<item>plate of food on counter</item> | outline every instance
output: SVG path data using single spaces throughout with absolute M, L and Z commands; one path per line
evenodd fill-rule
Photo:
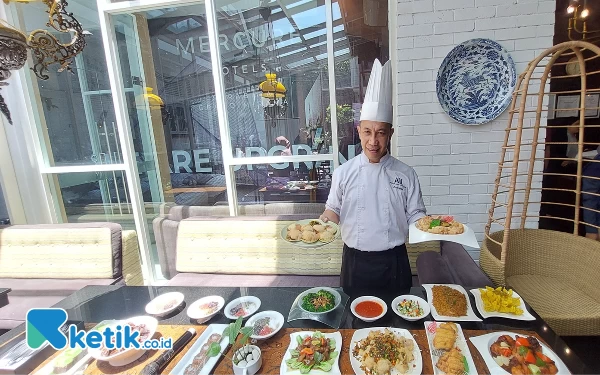
M 452 322 L 436 322 L 428 321 L 424 323 L 431 355 L 432 364 L 434 369 L 434 375 L 441 375 L 445 374 L 450 375 L 476 375 L 477 371 L 466 340 L 460 325 Z
M 254 314 L 260 307 L 261 303 L 260 299 L 254 296 L 244 296 L 237 298 L 228 303 L 224 310 L 224 314 L 228 319 L 232 319 L 234 320 L 240 317 L 244 318 L 244 319 Z
M 194 302 L 188 307 L 187 312 L 188 317 L 193 320 L 197 322 L 197 324 L 201 324 L 206 322 L 213 318 L 223 307 L 225 303 L 224 297 L 213 295 L 215 296 L 210 296 L 204 297 Z
M 327 287 L 315 287 L 302 292 L 299 296 L 298 301 L 298 305 L 304 312 L 317 315 L 329 313 L 337 308 L 341 302 L 341 295 L 335 289 Z
M 501 287 L 494 288 L 487 286 L 484 288 L 477 288 L 469 290 L 474 295 L 477 308 L 480 314 L 484 319 L 488 318 L 497 317 L 518 320 L 532 321 L 536 318 L 529 313 L 522 298 L 514 290 Z
M 332 222 L 325 223 L 320 220 L 314 219 L 308 219 L 304 220 L 299 220 L 281 229 L 281 238 L 288 242 L 292 243 L 298 246 L 312 248 L 322 246 L 331 242 L 338 238 L 340 234 L 339 226 Z
M 409 225 L 409 244 L 431 241 L 448 241 L 458 243 L 470 247 L 479 248 L 480 246 L 472 229 L 460 222 L 450 215 L 428 215 Z
M 372 322 L 384 316 L 387 312 L 387 306 L 385 302 L 378 297 L 370 296 L 363 296 L 355 299 L 351 304 L 351 312 L 358 318 L 366 322 Z
M 350 345 L 350 362 L 353 370 L 356 375 L 382 375 L 386 374 L 393 375 L 407 374 L 412 375 L 420 375 L 423 368 L 421 352 L 416 342 L 411 334 L 407 329 L 391 328 L 369 328 L 356 330 L 352 337 Z
M 174 375 L 209 375 L 221 356 L 209 356 L 209 349 L 212 343 L 218 343 L 221 347 L 221 354 L 225 351 L 229 343 L 229 339 L 227 335 L 223 335 L 224 330 L 229 325 L 223 324 L 211 324 L 202 332 L 195 342 L 185 354 L 169 374 Z
M 393 310 L 397 315 L 406 320 L 410 321 L 414 321 L 419 320 L 424 318 L 430 314 L 430 308 L 428 303 L 423 299 L 417 296 L 411 295 L 402 295 L 397 297 L 393 300 L 391 305 Z
M 168 292 L 160 295 L 156 297 L 146 305 L 145 309 L 146 313 L 158 317 L 163 317 L 171 313 L 179 307 L 184 301 L 184 295 L 179 292 Z
M 253 327 L 253 331 L 250 337 L 254 339 L 262 340 L 267 339 L 275 335 L 283 326 L 285 322 L 285 319 L 282 314 L 276 311 L 264 311 L 252 316 L 246 323 L 246 327 Z
M 568 368 L 553 351 L 536 337 L 510 332 L 496 332 L 470 338 L 470 340 L 480 353 L 486 364 L 491 375 L 521 374 L 531 374 L 535 375 L 542 374 L 552 375 L 557 374 L 570 374 Z
M 453 284 L 424 284 L 423 287 L 425 288 L 429 305 L 431 310 L 431 314 L 434 319 L 440 321 L 482 321 L 473 311 L 467 292 L 462 286 Z
M 138 349 L 133 347 L 127 348 L 109 348 L 102 345 L 98 348 L 90 348 L 88 351 L 92 357 L 99 361 L 105 361 L 114 366 L 124 366 L 140 358 L 146 351 L 145 349 Z M 156 318 L 147 316 L 137 316 L 110 324 L 114 327 L 118 325 L 123 326 L 128 325 L 131 332 L 139 332 L 138 341 L 141 345 L 145 341 L 152 338 L 156 331 L 158 326 L 158 321 Z M 113 335 L 113 341 L 116 339 Z
M 342 345 L 342 337 L 340 332 L 330 333 L 322 333 L 318 331 L 303 331 L 290 334 L 290 345 L 283 358 L 280 369 L 280 374 L 320 374 L 341 375 L 341 371 L 339 365 L 339 355 Z

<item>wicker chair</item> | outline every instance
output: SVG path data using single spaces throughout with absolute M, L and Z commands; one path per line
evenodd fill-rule
M 600 267 L 600 243 L 566 233 L 539 229 L 513 229 L 510 233 L 508 245 L 509 249 L 504 270 L 506 281 L 505 285 L 516 290 L 550 326 L 557 333 L 562 336 L 600 335 L 600 289 L 597 284 Z M 496 232 L 490 236 L 499 242 L 502 238 L 503 232 Z
M 541 53 L 519 77 L 512 99 L 506 131 L 480 257 L 480 266 L 495 284 L 513 287 L 559 335 L 600 335 L 600 290 L 597 286 L 597 273 L 600 268 L 600 242 L 578 236 L 580 223 L 599 228 L 598 223 L 585 222 L 581 214 L 582 210 L 600 213 L 600 211 L 582 205 L 583 198 L 595 197 L 600 200 L 600 194 L 582 190 L 584 179 L 600 179 L 583 173 L 584 130 L 600 125 L 586 125 L 585 111 L 598 109 L 587 104 L 586 95 L 600 92 L 600 88 L 587 86 L 588 76 L 600 73 L 600 71 L 585 71 L 589 61 L 600 58 L 600 48 L 587 42 L 575 41 L 559 44 Z M 578 132 L 580 138 L 575 142 L 557 142 L 546 139 L 546 104 L 550 101 L 549 95 L 574 95 L 580 96 L 579 103 L 570 108 L 555 109 L 554 112 L 567 111 L 576 112 L 579 116 Z M 543 216 L 549 220 L 563 220 L 573 224 L 573 234 L 537 229 L 541 203 L 573 211 L 573 218 Z M 579 152 L 576 158 L 552 158 L 544 153 L 544 146 L 575 144 Z M 577 181 L 574 190 L 540 186 L 545 176 L 564 176 Z M 550 161 L 568 161 L 576 162 L 577 171 L 574 175 L 544 169 Z M 553 190 L 565 194 L 574 194 L 574 204 L 542 200 L 542 190 Z M 553 81 L 562 79 L 579 80 L 579 89 L 570 86 L 569 91 L 553 92 L 549 90 L 549 76 Z M 569 75 L 564 68 L 574 56 L 577 60 L 581 74 Z M 566 130 L 573 125 L 552 126 Z M 600 163 L 600 160 L 590 160 L 586 163 Z

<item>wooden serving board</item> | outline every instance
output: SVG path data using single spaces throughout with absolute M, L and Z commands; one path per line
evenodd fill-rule
M 279 374 L 282 359 L 290 344 L 290 333 L 302 331 L 307 329 L 289 328 L 284 328 L 271 338 L 264 341 L 259 341 L 256 345 L 261 348 L 263 359 L 263 365 L 257 374 Z M 150 350 L 139 359 L 127 366 L 117 367 L 110 366 L 107 362 L 92 361 L 84 372 L 85 375 L 123 374 L 132 375 L 139 375 L 146 365 L 159 356 L 160 351 Z M 163 373 L 168 375 L 205 329 L 206 326 L 163 325 L 158 327 L 157 332 L 153 338 L 170 337 L 175 341 L 179 337 L 189 328 L 196 328 L 197 334 L 187 345 L 170 363 Z M 421 350 L 423 362 L 423 374 L 434 374 L 433 367 L 425 330 L 410 330 Z M 339 361 L 342 374 L 353 374 L 349 354 L 351 339 L 355 330 L 349 329 L 340 329 L 343 342 Z M 489 374 L 488 370 L 480 354 L 468 338 L 494 332 L 479 330 L 463 330 L 471 354 L 477 369 L 477 374 Z M 222 356 L 213 371 L 216 375 L 229 375 L 234 373 L 230 360 Z M 512 330 L 512 332 L 534 336 L 543 341 L 535 332 L 518 330 Z M 59 353 L 56 353 L 32 372 L 34 373 L 40 369 Z M 320 331 L 329 333 L 337 331 L 330 329 L 324 329 Z

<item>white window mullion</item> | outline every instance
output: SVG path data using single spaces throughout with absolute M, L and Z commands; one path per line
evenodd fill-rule
M 156 281 L 155 270 L 151 255 L 151 244 L 148 225 L 146 220 L 144 203 L 135 155 L 135 149 L 127 112 L 127 106 L 117 49 L 117 42 L 114 27 L 111 16 L 104 8 L 105 0 L 98 0 L 98 5 L 100 24 L 107 64 L 110 85 L 113 97 L 113 103 L 122 151 L 122 155 L 125 166 L 127 186 L 133 211 L 135 225 L 140 246 L 140 253 L 143 265 L 142 270 L 145 279 L 151 284 Z
M 223 77 L 221 73 L 221 57 L 219 48 L 218 33 L 218 26 L 216 17 L 215 0 L 206 0 L 206 6 L 207 26 L 208 32 L 213 78 L 214 82 L 216 103 L 220 133 L 221 137 L 222 155 L 223 160 L 230 214 L 232 216 L 237 216 L 237 196 L 235 176 L 232 161 L 233 158 L 228 118 L 226 108 L 225 91 Z
M 339 157 L 339 143 L 338 134 L 337 111 L 336 85 L 335 78 L 335 59 L 334 52 L 333 29 L 332 0 L 325 0 L 326 20 L 327 50 L 328 71 L 330 112 L 333 152 L 333 165 L 334 169 L 340 166 Z
M 393 118 L 394 123 L 392 125 L 398 126 L 402 125 L 397 121 L 397 110 L 399 107 L 399 100 L 397 92 L 397 81 L 398 71 L 397 58 L 398 54 L 397 47 L 397 1 L 393 0 L 388 0 L 388 23 L 389 31 L 388 29 L 390 44 L 390 58 L 392 66 L 392 97 L 393 95 L 392 103 L 394 103 L 394 113 L 396 113 L 396 117 Z M 397 131 L 395 136 L 392 136 L 390 148 L 392 156 L 397 156 L 399 150 L 397 149 L 399 132 Z

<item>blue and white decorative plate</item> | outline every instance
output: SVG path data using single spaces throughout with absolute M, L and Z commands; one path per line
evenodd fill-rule
M 457 46 L 446 56 L 439 69 L 436 85 L 438 99 L 445 112 L 456 121 L 463 124 L 473 125 L 486 123 L 498 117 L 508 106 L 511 101 L 516 82 L 516 71 L 514 63 L 508 52 L 496 42 L 491 40 L 478 38 L 467 41 Z

